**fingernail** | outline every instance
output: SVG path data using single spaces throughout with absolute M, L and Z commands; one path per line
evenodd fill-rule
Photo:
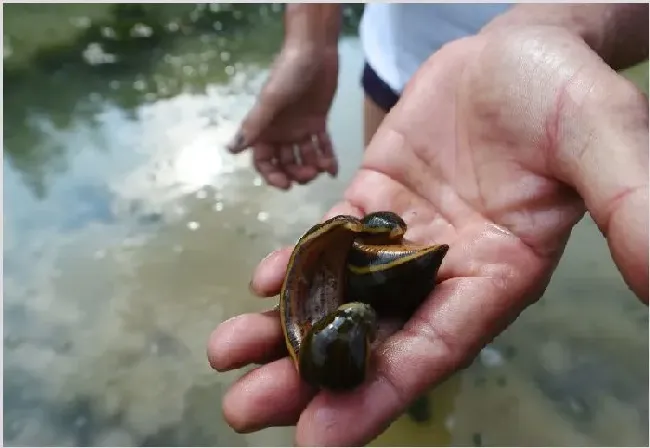
M 252 278 L 249 282 L 248 286 L 249 292 L 253 293 L 252 294 L 257 296 L 258 294 L 255 289 L 253 285 L 253 281 Z
M 228 323 L 237 319 L 239 317 L 237 316 L 232 316 L 226 319 L 227 320 L 222 321 L 220 325 L 222 325 Z
M 260 262 L 259 264 L 261 264 L 265 263 L 270 259 L 276 256 L 281 250 L 282 249 L 275 249 L 264 257 Z
M 242 131 L 238 131 L 234 138 L 233 139 L 227 146 L 228 150 L 232 152 L 234 152 L 239 151 L 245 147 L 245 139 L 243 134 Z
M 253 274 L 253 278 L 249 282 L 248 287 L 250 292 L 254 295 L 259 297 L 263 297 L 265 296 L 264 292 L 259 291 L 255 288 L 254 281 L 258 271 L 259 267 L 264 264 L 270 259 L 276 256 L 280 251 L 279 249 L 271 252 L 264 257 L 260 262 L 255 270 Z

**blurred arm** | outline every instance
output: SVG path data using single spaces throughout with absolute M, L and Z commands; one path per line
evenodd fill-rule
M 309 49 L 318 50 L 325 48 L 337 47 L 341 24 L 341 5 L 329 3 L 288 3 L 285 9 L 285 48 L 299 48 L 304 51 Z

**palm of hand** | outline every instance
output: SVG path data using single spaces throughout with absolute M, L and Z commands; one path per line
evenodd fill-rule
M 578 69 L 563 59 L 565 70 L 539 84 L 541 106 L 520 95 L 538 64 L 521 64 L 522 55 L 499 39 L 495 45 L 483 37 L 475 37 L 446 46 L 430 59 L 409 86 L 397 107 L 390 113 L 366 151 L 363 166 L 348 189 L 343 202 L 333 208 L 328 215 L 358 214 L 387 209 L 402 215 L 410 227 L 406 237 L 416 242 L 446 243 L 452 246 L 439 273 L 441 282 L 404 328 L 387 339 L 378 349 L 376 369 L 365 384 L 343 397 L 321 392 L 316 395 L 301 384 L 291 362 L 285 357 L 248 373 L 233 386 L 224 400 L 224 413 L 231 424 L 243 430 L 297 423 L 298 444 L 345 445 L 367 442 L 404 409 L 412 399 L 468 361 L 529 304 L 540 297 L 563 250 L 572 227 L 585 211 L 580 197 L 547 174 L 545 152 L 552 149 L 554 117 L 552 103 Z M 258 316 L 243 316 L 221 326 L 213 336 L 212 364 L 217 368 L 261 361 L 282 339 L 276 323 L 265 322 Z M 271 295 L 278 293 L 289 252 L 285 251 L 263 260 L 251 284 L 260 294 Z M 256 321 L 258 336 L 238 336 L 240 342 L 229 341 L 232 349 L 237 345 L 241 358 L 227 360 L 215 346 L 223 344 L 223 333 L 246 332 Z M 509 63 L 529 72 L 513 74 Z M 503 64 L 502 70 L 489 71 L 489 64 Z M 258 332 L 266 324 L 266 340 Z

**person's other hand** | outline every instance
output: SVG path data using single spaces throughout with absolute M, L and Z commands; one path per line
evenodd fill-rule
M 266 313 L 241 315 L 222 323 L 211 336 L 207 353 L 212 367 L 221 372 L 254 363 L 265 364 L 251 371 L 234 383 L 223 399 L 223 412 L 230 426 L 243 433 L 267 427 L 296 424 L 296 442 L 300 445 L 363 445 L 378 435 L 419 395 L 471 361 L 479 351 L 543 293 L 574 226 L 588 208 L 607 239 L 619 269 L 635 293 L 647 301 L 648 267 L 648 101 L 636 88 L 605 65 L 582 41 L 558 28 L 542 27 L 479 35 L 450 44 L 431 57 L 408 86 L 398 104 L 384 121 L 365 153 L 362 166 L 343 198 L 327 216 L 344 213 L 358 215 L 387 208 L 403 216 L 409 227 L 406 237 L 419 243 L 445 243 L 451 246 L 441 268 L 439 285 L 401 330 L 388 337 L 375 353 L 376 365 L 364 384 L 350 393 L 339 395 L 313 391 L 302 382 L 282 347 L 284 343 L 277 316 Z M 257 267 L 251 288 L 263 297 L 279 293 L 291 248 L 271 254 Z
M 285 46 L 271 68 L 269 78 L 262 89 L 255 104 L 244 119 L 237 134 L 228 148 L 233 153 L 239 153 L 249 147 L 253 149 L 253 161 L 255 168 L 269 185 L 282 189 L 289 189 L 293 183 L 306 184 L 323 172 L 335 177 L 338 172 L 338 164 L 326 126 L 326 119 L 338 84 L 338 53 L 336 48 L 315 50 L 289 47 Z

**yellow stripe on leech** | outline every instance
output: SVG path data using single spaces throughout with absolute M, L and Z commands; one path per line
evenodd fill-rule
M 351 264 L 348 264 L 349 271 L 356 274 L 365 274 L 375 272 L 380 272 L 408 262 L 421 257 L 437 250 L 439 246 L 434 246 L 429 249 L 423 251 L 419 251 L 412 254 L 395 259 L 387 263 L 364 266 L 359 266 Z

